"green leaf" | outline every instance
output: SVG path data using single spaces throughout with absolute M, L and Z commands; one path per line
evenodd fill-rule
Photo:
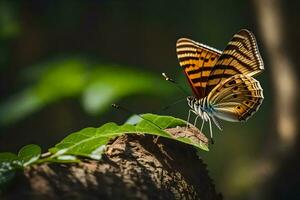
M 63 155 L 67 155 L 82 156 L 87 157 L 98 160 L 101 159 L 101 155 L 105 149 L 105 145 L 112 139 L 118 136 L 126 134 L 148 134 L 160 136 L 180 141 L 197 147 L 204 150 L 208 150 L 207 144 L 200 141 L 195 142 L 195 141 L 189 138 L 180 137 L 176 138 L 164 130 L 164 129 L 172 127 L 181 126 L 185 126 L 186 122 L 180 119 L 169 116 L 162 116 L 151 114 L 144 114 L 142 119 L 135 124 L 128 124 L 118 125 L 114 123 L 109 123 L 105 124 L 98 128 L 86 128 L 75 133 L 71 134 L 64 139 L 59 143 L 49 150 L 52 154 L 51 158 L 56 158 Z
M 25 146 L 20 150 L 18 154 L 19 160 L 21 160 L 23 164 L 24 167 L 29 165 L 33 163 L 38 160 L 41 154 L 41 149 L 38 145 L 30 144 Z
M 0 153 L 0 191 L 3 191 L 4 189 L 13 178 L 14 177 L 17 170 L 22 170 L 24 167 L 29 165 L 33 163 L 38 160 L 41 154 L 41 149 L 38 145 L 30 144 L 32 145 L 27 145 L 22 148 L 19 152 L 18 155 L 11 153 L 6 152 L 4 153 Z
M 10 162 L 18 159 L 17 155 L 9 152 L 3 152 L 5 153 L 0 153 L 0 162 Z

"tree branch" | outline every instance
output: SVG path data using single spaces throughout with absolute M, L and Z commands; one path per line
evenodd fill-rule
M 221 195 L 216 192 L 212 181 L 209 176 L 205 164 L 197 157 L 195 148 L 189 145 L 163 138 L 159 138 L 156 142 L 154 136 L 144 135 L 127 135 L 118 138 L 109 145 L 101 161 L 84 160 L 84 162 L 77 164 L 44 164 L 28 168 L 18 178 L 18 179 L 3 198 L 8 199 L 95 199 L 196 199 L 209 200 L 222 199 Z

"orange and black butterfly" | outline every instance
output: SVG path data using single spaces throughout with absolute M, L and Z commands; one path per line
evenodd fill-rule
M 180 65 L 183 69 L 195 96 L 186 97 L 191 111 L 194 113 L 203 120 L 201 131 L 205 120 L 209 122 L 211 138 L 212 138 L 212 130 L 211 121 L 213 121 L 220 130 L 221 128 L 216 119 L 217 118 L 234 122 L 247 120 L 257 111 L 263 100 L 263 91 L 260 83 L 252 77 L 261 72 L 264 68 L 263 60 L 260 55 L 254 35 L 248 30 L 243 29 L 236 33 L 222 52 L 218 50 L 208 46 L 186 38 L 180 38 L 176 43 L 178 57 Z

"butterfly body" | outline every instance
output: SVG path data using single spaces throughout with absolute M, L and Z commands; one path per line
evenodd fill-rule
M 208 46 L 183 37 L 177 41 L 177 53 L 180 65 L 183 68 L 190 85 L 193 91 L 194 95 L 187 98 L 188 104 L 192 112 L 198 116 L 204 121 L 208 121 L 210 126 L 211 138 L 212 136 L 211 120 L 220 130 L 221 128 L 216 118 L 232 122 L 245 121 L 251 117 L 259 108 L 263 100 L 263 91 L 259 82 L 252 77 L 261 72 L 264 68 L 262 59 L 259 53 L 254 35 L 248 30 L 243 29 L 233 36 L 233 37 L 224 50 L 220 51 Z
M 188 96 L 190 97 L 187 97 L 188 104 L 193 112 L 197 115 L 201 117 L 203 120 L 208 121 L 208 119 L 213 113 L 213 109 L 212 105 L 208 103 L 207 98 L 207 97 L 201 99 L 197 99 L 197 98 L 193 96 Z

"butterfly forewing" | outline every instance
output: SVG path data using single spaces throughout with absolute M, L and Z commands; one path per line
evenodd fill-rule
M 205 97 L 205 89 L 207 84 L 207 80 L 209 76 L 217 61 L 221 54 L 221 52 L 215 49 L 186 38 L 182 38 L 178 40 L 176 45 L 177 49 L 177 54 L 179 61 L 180 65 L 184 70 L 192 89 L 195 95 L 199 98 Z
M 263 62 L 259 52 L 255 38 L 253 34 L 249 30 L 242 29 L 238 33 L 234 35 L 232 39 L 228 44 L 217 61 L 215 65 L 211 71 L 207 81 L 205 92 L 204 96 L 208 95 L 211 90 L 217 85 L 228 78 L 237 74 L 242 74 L 252 76 L 262 71 L 264 68 Z
M 229 121 L 245 121 L 255 113 L 261 104 L 263 100 L 263 96 L 262 89 L 259 82 L 255 79 L 253 77 L 241 74 L 237 74 L 227 79 L 219 84 L 212 90 L 208 96 L 208 99 L 213 108 L 214 115 L 222 119 Z

